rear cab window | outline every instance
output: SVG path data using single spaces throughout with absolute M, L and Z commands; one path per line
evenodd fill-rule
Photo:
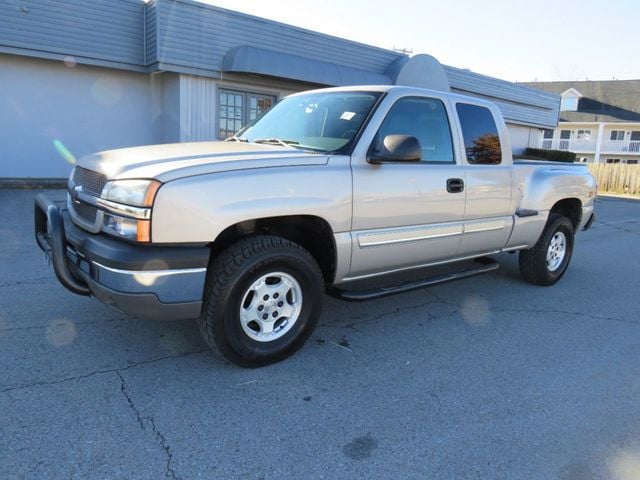
M 488 108 L 472 104 L 462 103 L 457 103 L 456 108 L 460 122 L 465 146 L 466 157 L 469 164 L 496 165 L 502 163 L 502 154 L 500 142 L 500 138 L 495 120 L 491 112 Z

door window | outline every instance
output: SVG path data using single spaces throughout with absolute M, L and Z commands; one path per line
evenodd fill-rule
M 374 140 L 374 145 L 379 145 L 387 135 L 408 135 L 416 137 L 420 143 L 422 151 L 422 161 L 433 163 L 453 163 L 454 161 L 451 132 L 446 110 L 443 103 L 437 99 L 417 97 L 407 97 L 399 100 L 394 104 L 385 118 Z

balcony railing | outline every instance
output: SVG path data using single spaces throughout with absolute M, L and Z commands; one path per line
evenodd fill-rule
M 557 138 L 553 139 L 542 139 L 539 148 L 557 150 L 565 150 L 582 153 L 590 153 L 595 152 L 596 144 L 595 140 L 578 140 L 560 139 Z
M 600 150 L 604 153 L 640 153 L 640 141 L 604 141 Z

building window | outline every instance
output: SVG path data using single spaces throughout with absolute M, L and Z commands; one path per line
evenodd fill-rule
M 607 164 L 616 164 L 620 163 L 620 159 L 618 158 L 607 158 L 606 161 Z
M 610 140 L 613 141 L 623 141 L 625 132 L 622 130 L 612 130 L 610 133 Z
M 221 89 L 219 92 L 219 99 L 218 106 L 219 116 L 218 137 L 222 139 L 228 138 L 238 132 L 241 128 L 257 118 L 261 114 L 270 108 L 275 104 L 276 100 L 275 96 Z
M 577 162 L 582 163 L 586 163 L 588 162 L 588 158 L 586 157 L 577 157 L 576 160 Z
M 628 164 L 637 164 L 639 163 L 638 159 L 630 159 L 625 162 Z
M 578 130 L 577 133 L 577 139 L 580 140 L 590 140 L 591 138 L 591 130 Z
M 569 150 L 570 141 L 571 135 L 571 131 L 569 130 L 561 130 L 560 133 L 560 140 L 558 144 L 558 148 L 561 150 Z
M 467 159 L 470 164 L 501 164 L 501 150 L 500 139 L 495 121 L 491 112 L 489 109 L 475 105 L 458 103 L 456 107 L 460 121 L 464 140 Z
M 562 97 L 561 100 L 561 111 L 577 111 L 578 109 L 578 105 L 579 99 L 580 98 L 571 96 L 569 97 Z
M 545 149 L 551 149 L 552 147 L 553 138 L 554 134 L 554 130 L 552 129 L 542 129 L 543 138 L 542 139 L 542 148 Z

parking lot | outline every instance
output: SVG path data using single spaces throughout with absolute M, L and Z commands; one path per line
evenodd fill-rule
M 640 479 L 640 295 L 639 280 L 640 200 L 601 198 L 597 205 L 598 219 L 592 230 L 579 234 L 571 267 L 560 283 L 547 289 L 523 283 L 518 274 L 516 255 L 499 255 L 502 268 L 491 274 L 361 304 L 342 303 L 327 297 L 319 327 L 303 350 L 282 363 L 256 370 L 245 370 L 217 361 L 204 346 L 194 322 L 149 322 L 128 318 L 92 299 L 76 296 L 63 289 L 35 244 L 32 231 L 32 190 L 0 190 L 0 463 L 3 478 L 241 479 L 446 478 L 587 480 L 593 478 Z

